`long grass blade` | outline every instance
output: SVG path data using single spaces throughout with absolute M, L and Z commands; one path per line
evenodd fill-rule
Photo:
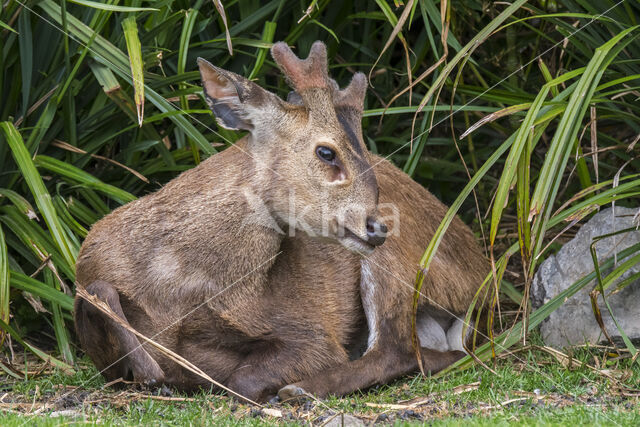
M 9 275 L 8 252 L 3 230 L 0 223 L 0 319 L 6 322 L 9 322 L 10 310 L 10 298 Z M 1 336 L 0 338 L 0 342 L 2 342 Z
M 92 8 L 97 9 L 118 12 L 129 12 L 152 11 L 159 11 L 160 9 L 153 8 L 139 7 L 122 6 L 105 3 L 97 2 L 86 0 L 68 0 L 69 2 Z
M 141 46 L 138 34 L 138 29 L 135 15 L 122 20 L 122 25 L 124 32 L 129 58 L 132 82 L 134 89 L 134 97 L 139 126 L 142 126 L 144 118 L 144 83 L 143 64 Z
M 18 193 L 12 190 L 0 188 L 0 198 L 5 197 L 9 200 L 24 214 L 30 219 L 34 219 L 38 220 L 38 217 L 34 209 L 27 199 L 22 196 Z
M 33 162 L 35 166 L 42 168 L 60 175 L 67 178 L 73 182 L 82 184 L 101 192 L 122 204 L 135 200 L 137 198 L 126 191 L 112 185 L 106 184 L 102 182 L 88 173 L 72 165 L 48 156 L 40 155 L 35 157 Z
M 63 309 L 72 312 L 73 310 L 73 298 L 58 290 L 38 280 L 21 273 L 12 270 L 10 273 L 10 286 L 16 289 L 28 292 L 41 298 L 51 303 L 57 304 Z
M 4 22 L 0 20 L 0 28 L 2 28 L 11 32 L 15 34 L 19 34 L 17 31 L 12 28 L 7 24 Z
M 44 184 L 40 175 L 37 170 L 31 157 L 25 146 L 21 136 L 12 123 L 6 122 L 1 122 L 0 127 L 4 132 L 7 141 L 11 149 L 16 162 L 21 171 L 23 176 L 27 183 L 35 200 L 39 210 L 46 223 L 55 242 L 66 262 L 70 266 L 75 265 L 75 261 L 77 254 L 74 250 L 57 216 L 55 209 L 52 204 L 51 197 Z

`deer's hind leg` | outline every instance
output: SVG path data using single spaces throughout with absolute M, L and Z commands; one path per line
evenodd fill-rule
M 81 298 L 76 297 L 74 314 L 77 334 L 82 347 L 92 360 L 98 369 L 108 381 L 121 378 L 147 385 L 161 385 L 164 381 L 164 373 L 158 364 L 141 345 L 137 337 L 105 315 L 90 303 Z M 127 321 L 126 317 L 122 309 L 118 292 L 111 284 L 103 281 L 95 281 L 85 289 L 88 293 L 107 303 L 111 309 L 123 319 Z

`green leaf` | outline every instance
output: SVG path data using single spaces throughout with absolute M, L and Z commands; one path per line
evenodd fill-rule
M 23 118 L 25 116 L 29 105 L 29 100 L 32 87 L 31 83 L 33 70 L 33 42 L 32 37 L 31 22 L 27 13 L 21 13 L 18 20 L 18 23 L 20 31 L 19 43 L 20 49 L 20 61 L 21 65 L 20 69 L 21 73 L 22 89 L 22 109 L 21 113 Z
M 21 136 L 11 122 L 2 122 L 0 125 L 5 134 L 6 139 L 12 151 L 13 156 L 24 178 L 28 185 L 35 200 L 39 210 L 44 219 L 57 246 L 67 263 L 71 266 L 75 265 L 76 253 L 58 218 L 49 193 L 46 188 L 25 146 Z
M 263 48 L 258 48 L 258 52 L 256 57 L 256 61 L 252 70 L 248 78 L 249 80 L 254 79 L 261 70 L 268 53 L 269 47 L 273 42 L 277 24 L 276 22 L 266 21 L 264 25 L 262 36 L 262 41 L 269 45 Z
M 74 299 L 62 292 L 40 281 L 19 272 L 11 271 L 10 274 L 10 284 L 13 288 L 28 292 L 41 298 L 47 301 L 58 305 L 65 310 L 72 312 L 74 304 Z
M 144 118 L 144 82 L 143 65 L 141 45 L 138 35 L 138 29 L 135 16 L 130 16 L 122 21 L 122 25 L 124 32 L 129 58 L 132 82 L 134 89 L 134 98 L 138 119 L 139 126 L 142 126 Z
M 0 27 L 12 32 L 15 34 L 18 34 L 18 32 L 16 31 L 8 25 L 2 21 L 0 19 Z
M 189 9 L 185 14 L 185 20 L 182 29 L 180 40 L 178 55 L 178 74 L 184 74 L 185 70 L 189 47 L 189 43 L 196 20 L 198 15 L 198 11 L 194 9 Z M 188 141 L 191 148 L 195 164 L 200 164 L 200 156 L 197 148 L 197 144 L 190 137 Z M 188 109 L 189 107 L 186 95 L 181 95 L 180 97 L 182 110 Z M 179 88 L 185 90 L 186 86 L 183 84 L 181 84 Z
M 37 260 L 33 265 L 38 268 L 45 257 L 50 255 L 54 264 L 67 278 L 74 279 L 75 275 L 75 265 L 67 263 L 52 239 L 45 229 L 33 221 L 29 219 L 13 206 L 5 206 L 0 209 L 0 211 L 6 215 L 0 216 L 0 220 L 7 225 L 7 229 L 11 230 L 22 242 L 28 251 L 33 254 Z M 78 249 L 72 241 L 74 251 Z
M 9 321 L 10 315 L 10 296 L 9 277 L 8 254 L 7 248 L 1 223 L 0 225 L 0 320 Z
M 53 200 L 57 211 L 59 216 L 66 225 L 68 227 L 77 235 L 82 238 L 86 237 L 88 233 L 88 230 L 75 220 L 75 218 L 71 215 L 65 202 L 60 196 L 55 196 Z
M 2 197 L 5 197 L 9 200 L 24 214 L 30 219 L 38 219 L 34 209 L 30 203 L 22 196 L 18 193 L 12 190 L 0 188 L 0 202 Z
M 105 3 L 97 2 L 86 0 L 68 0 L 69 2 L 88 7 L 96 9 L 111 11 L 120 12 L 127 12 L 150 11 L 159 11 L 160 9 L 153 8 L 135 7 L 113 5 Z
M 315 19 L 312 19 L 308 21 L 308 22 L 318 26 L 323 29 L 328 33 L 329 33 L 339 44 L 340 40 L 333 30 L 328 27 Z
M 64 361 L 68 363 L 73 363 L 74 359 L 74 356 L 71 350 L 68 332 L 66 328 L 63 314 L 60 306 L 56 303 L 51 303 L 51 311 L 53 319 L 53 327 L 59 351 L 62 356 Z M 49 269 L 43 270 L 45 281 L 49 287 L 59 290 L 61 289 L 61 285 L 55 276 L 53 271 Z
M 26 349 L 34 354 L 44 361 L 49 363 L 54 366 L 61 369 L 66 373 L 70 375 L 74 374 L 75 370 L 68 364 L 61 361 L 48 354 L 36 347 L 24 341 L 20 335 L 7 323 L 0 319 L 0 328 L 6 332 L 11 335 L 12 338 L 20 344 Z
M 106 184 L 88 173 L 70 164 L 45 155 L 37 155 L 34 160 L 34 164 L 38 167 L 56 173 L 77 183 L 83 184 L 89 187 L 101 192 L 122 204 L 135 200 L 137 198 L 126 191 L 112 185 Z

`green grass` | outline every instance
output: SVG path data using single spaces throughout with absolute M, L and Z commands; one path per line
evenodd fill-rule
M 613 373 L 629 372 L 630 376 L 619 383 L 608 380 L 599 372 L 576 364 L 568 370 L 547 354 L 538 350 L 525 350 L 512 357 L 497 362 L 494 373 L 479 367 L 448 374 L 441 378 L 407 377 L 390 384 L 342 398 L 330 398 L 322 402 L 311 402 L 304 405 L 276 405 L 270 407 L 282 411 L 283 418 L 274 418 L 254 408 L 239 404 L 222 395 L 203 393 L 185 397 L 194 401 L 174 402 L 155 400 L 133 390 L 123 391 L 102 388 L 103 380 L 90 365 L 72 376 L 57 372 L 25 381 L 7 382 L 5 402 L 15 399 L 28 404 L 20 412 L 0 415 L 1 425 L 20 425 L 26 422 L 36 422 L 40 425 L 56 425 L 73 422 L 125 425 L 153 424 L 172 425 L 254 425 L 277 421 L 293 424 L 302 424 L 306 421 L 321 422 L 336 414 L 348 414 L 369 422 L 375 420 L 401 424 L 427 421 L 436 425 L 454 425 L 462 421 L 474 425 L 505 424 L 515 422 L 530 425 L 604 424 L 609 425 L 632 425 L 640 420 L 639 395 L 637 389 L 633 398 L 619 395 L 619 385 L 636 386 L 640 380 L 640 369 L 630 364 L 629 359 L 611 362 L 606 368 Z M 593 365 L 594 358 L 603 358 L 599 351 L 581 349 L 574 352 L 575 359 Z M 388 408 L 383 405 L 396 405 L 411 399 L 428 399 L 426 404 L 410 408 Z M 73 416 L 49 417 L 50 412 L 73 411 Z

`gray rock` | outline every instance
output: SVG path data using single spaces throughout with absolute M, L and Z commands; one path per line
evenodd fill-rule
M 365 426 L 364 422 L 360 419 L 352 415 L 346 414 L 340 413 L 342 414 L 338 414 L 329 420 L 324 426 L 327 427 L 356 427 Z
M 532 283 L 531 298 L 533 307 L 538 308 L 580 279 L 594 270 L 590 249 L 593 238 L 616 231 L 636 226 L 633 221 L 638 208 L 615 207 L 615 220 L 611 208 L 599 212 L 580 228 L 574 239 L 566 243 L 555 256 L 551 256 L 540 265 Z M 596 321 L 592 309 L 589 293 L 596 287 L 595 279 L 570 298 L 541 324 L 540 328 L 543 340 L 548 345 L 556 348 L 587 343 L 598 343 L 606 339 Z M 636 280 L 619 292 L 607 298 L 615 317 L 623 331 L 632 339 L 640 339 L 640 280 Z M 601 262 L 634 244 L 640 242 L 640 231 L 633 231 L 601 240 L 595 246 L 598 259 Z M 621 336 L 600 296 L 599 304 L 606 330 L 613 337 Z M 623 275 L 616 283 L 633 274 L 640 272 L 640 262 Z M 615 284 L 604 293 L 607 294 L 615 288 Z M 602 271 L 603 278 L 611 271 Z M 618 265 L 625 260 L 618 258 Z

